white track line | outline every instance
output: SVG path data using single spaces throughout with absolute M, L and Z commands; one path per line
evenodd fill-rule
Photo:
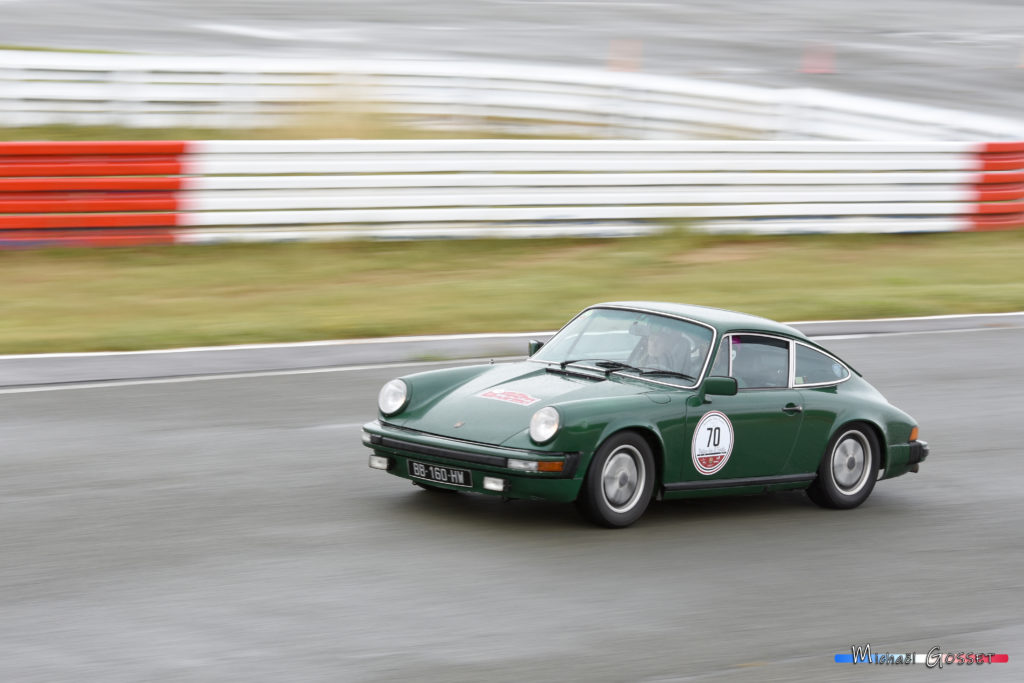
M 425 361 L 319 368 L 267 371 L 242 372 L 218 374 L 192 375 L 185 376 L 103 381 L 88 381 L 76 383 L 31 385 L 6 388 L 0 388 L 0 395 L 72 390 L 113 388 L 133 386 L 211 381 L 301 375 L 335 373 L 369 370 L 393 369 L 445 365 L 458 365 L 488 362 L 502 359 L 482 358 L 472 358 L 446 361 Z
M 926 316 L 864 319 L 848 319 L 817 321 L 800 321 L 783 323 L 791 326 L 800 325 L 828 324 L 839 323 L 874 323 L 919 321 L 938 320 L 949 320 L 971 318 L 1004 317 L 1019 316 L 1024 315 L 1024 311 L 1012 312 L 977 314 L 954 314 Z
M 918 331 L 890 332 L 849 334 L 841 335 L 824 335 L 812 338 L 816 341 L 829 341 L 906 336 L 961 333 L 984 332 L 1015 330 L 1024 329 L 1016 327 L 983 327 L 981 328 L 969 328 L 942 330 Z
M 97 357 L 192 353 L 199 352 L 221 352 L 226 351 L 280 349 L 381 344 L 413 343 L 435 341 L 448 341 L 502 339 L 553 335 L 553 331 L 536 332 L 455 334 L 457 335 L 433 335 L 355 339 L 329 340 L 283 343 L 271 343 L 174 348 L 130 351 L 106 351 L 0 355 L 0 360 Z
M 435 335 L 311 341 L 304 342 L 251 344 L 173 348 L 131 351 L 107 351 L 0 355 L 1 360 L 126 356 L 154 354 L 174 354 L 204 352 L 221 352 L 243 350 L 277 349 L 410 343 L 437 341 L 450 341 L 524 338 L 553 335 L 555 331 L 537 331 L 532 332 Z M 1024 311 L 1015 312 L 982 314 L 961 314 L 892 318 L 828 320 L 787 322 L 790 326 L 850 323 L 876 323 L 963 319 L 968 318 L 1000 318 L 1024 315 Z
M 443 361 L 420 361 L 287 370 L 243 372 L 143 379 L 100 381 L 60 384 L 48 384 L 0 388 L 0 395 L 72 390 L 113 388 L 160 384 L 174 384 L 195 382 L 334 373 L 447 365 L 458 365 L 489 362 L 507 362 L 518 357 L 496 357 L 492 358 L 472 358 Z M 815 339 L 829 341 L 940 334 L 995 332 L 1022 329 L 1009 327 L 1001 328 L 986 327 L 945 330 L 821 336 Z

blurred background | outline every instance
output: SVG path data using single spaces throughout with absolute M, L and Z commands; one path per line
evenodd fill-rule
M 427 4 L 396 1 L 368 2 L 234 2 L 82 1 L 6 1 L 1 39 L 5 44 L 51 48 L 209 56 L 249 56 L 337 58 L 402 58 L 547 64 L 619 69 L 775 87 L 823 86 L 851 93 L 1014 116 L 1020 111 L 1024 10 L 1013 2 L 962 3 L 954 0 L 885 2 L 872 0 L 849 6 L 788 0 L 755 7 L 743 2 L 562 2 L 555 0 L 444 0 Z
M 85 680 L 862 680 L 863 670 L 833 663 L 833 655 L 869 643 L 878 652 L 976 651 L 1010 653 L 1010 662 L 976 672 L 987 680 L 1021 680 L 1015 647 L 1024 639 L 1018 418 L 1024 300 L 1024 8 L 1013 2 L 639 2 L 532 0 L 408 2 L 105 0 L 0 0 L 0 287 L 0 515 L 0 678 L 22 681 Z M 590 303 L 627 299 L 668 300 L 732 308 L 787 321 L 862 320 L 807 328 L 917 419 L 933 454 L 920 473 L 881 484 L 863 508 L 827 514 L 796 494 L 656 505 L 638 526 L 620 533 L 591 529 L 567 506 L 455 496 L 441 500 L 369 471 L 358 436 L 380 386 L 396 375 L 479 359 L 509 359 Z M 365 341 L 403 335 L 445 335 L 426 341 Z M 898 674 L 915 681 L 935 674 L 916 665 Z

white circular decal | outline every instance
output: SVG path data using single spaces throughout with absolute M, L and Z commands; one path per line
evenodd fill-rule
M 699 421 L 694 432 L 691 451 L 694 465 L 699 473 L 705 475 L 711 475 L 717 473 L 725 466 L 732 452 L 734 436 L 733 428 L 727 416 L 717 411 L 709 411 Z

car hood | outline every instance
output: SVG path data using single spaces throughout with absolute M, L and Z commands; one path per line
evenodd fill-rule
M 423 406 L 418 406 L 402 419 L 388 421 L 433 434 L 482 443 L 499 444 L 527 429 L 533 414 L 540 408 L 591 399 L 644 394 L 656 389 L 644 382 L 613 376 L 607 380 L 596 374 L 592 377 L 547 371 L 546 366 L 535 362 L 523 362 L 509 365 L 496 365 L 469 380 L 450 387 Z

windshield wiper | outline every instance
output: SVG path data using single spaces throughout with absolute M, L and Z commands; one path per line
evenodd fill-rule
M 696 378 L 680 372 L 664 369 L 650 368 L 641 368 L 619 361 L 588 358 L 582 358 L 578 359 L 571 359 L 559 362 L 559 366 L 561 370 L 565 370 L 567 366 L 575 363 L 588 362 L 605 371 L 606 377 L 612 372 L 623 370 L 632 371 L 641 376 L 668 376 L 681 378 L 690 381 L 695 381 Z
M 607 379 L 607 372 L 603 377 L 599 375 L 595 375 L 590 372 L 584 372 L 580 370 L 571 369 L 567 369 L 566 366 L 574 363 L 586 361 L 590 361 L 593 359 L 576 359 L 574 360 L 568 360 L 560 362 L 554 365 L 547 365 L 546 370 L 548 372 L 565 374 L 592 379 L 592 380 L 603 381 Z M 593 371 L 593 368 L 586 369 Z
M 606 374 L 620 370 L 629 370 L 644 374 L 642 369 L 624 362 L 607 360 L 600 360 L 595 363 L 595 365 L 606 370 Z
M 695 378 L 684 373 L 665 369 L 651 368 L 641 368 L 617 361 L 608 361 L 602 360 L 595 363 L 598 367 L 607 368 L 609 372 L 620 370 L 628 370 L 636 372 L 639 376 L 656 375 L 671 376 L 685 379 L 691 381 L 695 381 Z
M 680 372 L 662 369 L 643 369 L 639 371 L 640 375 L 645 376 L 652 375 L 650 376 L 658 375 L 676 377 L 695 382 L 696 378 Z
M 585 359 L 577 359 L 562 361 L 559 366 L 564 370 L 567 365 L 579 362 L 588 362 L 599 368 L 604 369 L 606 375 L 613 371 L 622 370 L 631 370 L 642 374 L 642 369 L 623 362 L 611 360 L 587 358 Z
M 567 365 L 583 362 L 589 362 L 596 365 L 600 365 L 601 362 L 608 362 L 606 361 L 602 361 L 590 358 L 580 358 L 578 359 L 572 359 L 566 360 L 559 362 L 559 366 L 561 369 L 565 369 Z

